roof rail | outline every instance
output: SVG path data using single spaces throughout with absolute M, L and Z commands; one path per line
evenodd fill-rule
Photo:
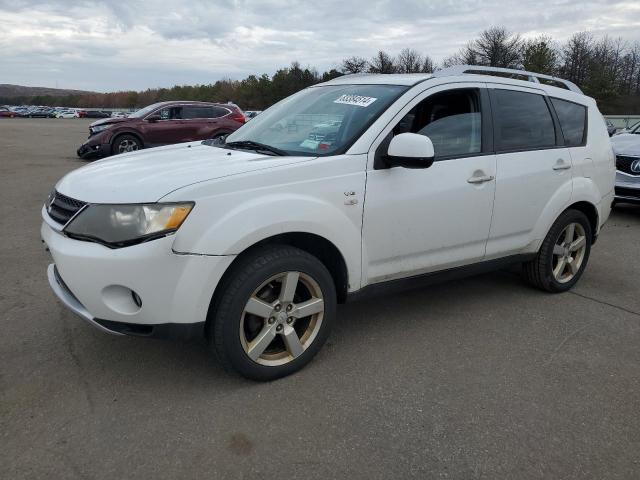
M 434 77 L 441 77 L 459 75 L 467 73 L 475 73 L 481 75 L 485 72 L 489 74 L 492 73 L 501 73 L 517 75 L 527 77 L 527 80 L 534 83 L 541 83 L 540 79 L 552 81 L 563 85 L 569 90 L 580 94 L 584 94 L 579 87 L 570 81 L 556 77 L 523 70 L 483 66 L 464 65 L 454 65 L 434 72 Z

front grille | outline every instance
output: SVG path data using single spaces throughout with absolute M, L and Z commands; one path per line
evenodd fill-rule
M 66 196 L 54 191 L 48 202 L 47 211 L 50 217 L 59 224 L 64 225 L 82 208 L 86 205 L 86 202 L 79 201 Z
M 639 200 L 640 200 L 640 188 L 636 189 L 631 188 L 617 187 L 616 185 L 615 190 L 615 195 L 619 197 L 631 198 L 635 198 Z
M 636 176 L 640 176 L 640 167 L 636 167 L 637 171 L 632 171 L 631 167 L 634 162 L 640 159 L 640 157 L 617 155 L 616 158 L 616 166 L 617 170 L 630 175 Z

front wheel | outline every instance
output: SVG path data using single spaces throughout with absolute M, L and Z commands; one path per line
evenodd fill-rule
M 208 339 L 216 355 L 226 370 L 234 371 L 250 379 L 264 381 L 271 380 L 291 374 L 306 365 L 320 349 L 327 339 L 335 316 L 336 294 L 332 277 L 324 265 L 316 258 L 304 251 L 293 247 L 283 245 L 262 247 L 251 252 L 234 267 L 230 275 L 221 286 L 222 292 L 214 306 L 208 330 Z
M 121 135 L 115 138 L 112 145 L 111 151 L 112 155 L 136 151 L 142 148 L 142 143 L 135 136 L 126 134 L 125 135 Z
M 524 264 L 524 273 L 528 281 L 536 287 L 554 293 L 559 293 L 567 291 L 575 285 L 585 270 L 589 258 L 592 241 L 592 232 L 591 225 L 585 214 L 577 210 L 566 210 L 554 223 L 544 240 L 541 247 L 534 260 Z

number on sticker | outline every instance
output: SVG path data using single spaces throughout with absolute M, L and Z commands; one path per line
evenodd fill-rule
M 352 105 L 362 107 L 367 107 L 377 100 L 376 98 L 372 97 L 345 94 L 339 97 L 338 99 L 334 100 L 334 103 Z

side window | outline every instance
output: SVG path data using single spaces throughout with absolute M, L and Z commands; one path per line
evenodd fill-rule
M 585 106 L 571 102 L 551 97 L 551 101 L 558 117 L 566 146 L 573 147 L 583 145 L 585 140 L 587 116 L 587 110 Z
M 167 107 L 162 109 L 159 113 L 161 120 L 167 120 L 182 119 L 182 107 Z
M 538 94 L 507 90 L 495 89 L 491 91 L 494 121 L 494 137 L 497 151 L 522 150 L 532 150 L 555 146 L 556 142 L 554 125 L 552 117 L 544 97 Z
M 219 107 L 211 107 L 213 112 L 211 118 L 219 118 L 227 115 L 231 112 L 225 108 Z
M 481 144 L 482 130 L 479 93 L 477 89 L 458 89 L 438 93 L 428 97 L 413 108 L 396 126 L 393 130 L 393 135 L 410 132 L 428 136 L 434 144 L 435 158 L 475 154 L 481 152 Z
M 223 116 L 229 113 L 226 109 L 218 107 L 208 106 L 185 106 L 183 109 L 183 119 L 209 119 L 218 118 Z

